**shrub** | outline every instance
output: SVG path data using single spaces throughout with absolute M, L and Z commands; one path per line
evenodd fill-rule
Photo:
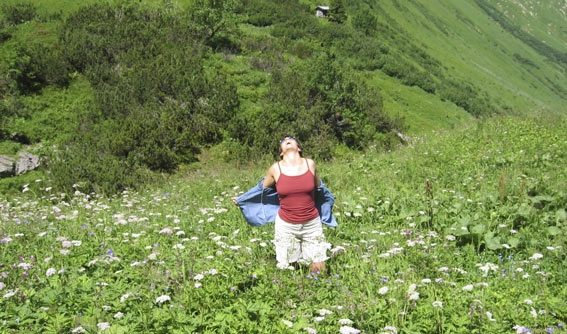
M 36 11 L 36 7 L 30 2 L 21 2 L 23 3 L 7 4 L 3 4 L 0 8 L 2 12 L 4 17 L 4 21 L 8 24 L 17 25 L 29 21 L 33 20 L 37 15 Z
M 394 124 L 384 112 L 380 92 L 367 86 L 352 73 L 341 66 L 333 56 L 325 53 L 314 59 L 272 72 L 272 78 L 264 103 L 264 108 L 236 118 L 236 122 L 241 125 L 230 129 L 230 136 L 245 144 L 252 145 L 258 151 L 270 152 L 277 156 L 277 140 L 283 136 L 291 134 L 299 138 L 316 158 L 329 159 L 335 144 L 342 143 L 354 148 L 362 148 L 373 140 L 376 132 L 388 132 Z
M 376 32 L 377 20 L 375 16 L 371 14 L 369 10 L 360 10 L 352 17 L 352 26 L 356 29 L 360 31 L 365 35 L 370 35 Z
M 142 186 L 151 179 L 150 175 L 140 166 L 114 156 L 98 144 L 98 138 L 91 136 L 80 138 L 76 142 L 53 154 L 48 161 L 51 180 L 57 190 L 70 193 L 74 191 L 74 185 L 80 184 L 81 190 L 87 193 L 94 192 L 107 195 L 116 193 L 128 188 L 136 188 Z
M 84 73 L 93 88 L 95 107 L 87 116 L 81 126 L 87 134 L 75 137 L 78 144 L 68 144 L 69 149 L 57 158 L 53 173 L 68 173 L 74 176 L 61 184 L 68 188 L 71 181 L 92 183 L 92 187 L 111 192 L 135 185 L 135 178 L 126 177 L 129 169 L 144 175 L 144 169 L 169 172 L 177 168 L 178 164 L 194 161 L 201 147 L 221 142 L 226 122 L 233 118 L 238 106 L 238 100 L 235 87 L 224 74 L 212 68 L 206 69 L 202 57 L 208 53 L 202 39 L 210 42 L 223 36 L 211 30 L 195 35 L 195 22 L 187 21 L 186 17 L 145 9 L 133 2 L 127 2 L 120 6 L 98 5 L 84 7 L 69 17 L 61 29 L 60 37 L 65 47 L 64 52 L 75 69 Z M 61 161 L 75 160 L 79 167 L 72 171 L 66 170 Z M 97 172 L 99 168 L 113 168 L 106 179 L 105 174 Z M 201 17 L 204 21 L 198 24 L 212 23 Z M 123 182 L 116 181 L 121 177 L 125 177 Z M 205 15 L 202 10 L 199 15 Z
M 467 82 L 448 79 L 443 82 L 439 90 L 441 98 L 451 101 L 471 114 L 476 117 L 484 115 L 489 115 L 497 113 L 497 109 L 493 105 L 486 94 L 481 92 L 480 89 Z

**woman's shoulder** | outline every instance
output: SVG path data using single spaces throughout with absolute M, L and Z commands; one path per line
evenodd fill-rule
M 316 168 L 316 164 L 314 160 L 308 158 L 304 158 L 307 162 L 309 166 L 314 168 L 315 166 Z

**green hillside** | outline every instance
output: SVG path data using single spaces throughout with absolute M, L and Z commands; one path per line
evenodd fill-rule
M 410 1 L 403 4 L 396 1 L 385 1 L 375 2 L 374 12 L 379 19 L 392 26 L 396 26 L 403 35 L 407 35 L 440 63 L 453 76 L 469 81 L 482 88 L 496 101 L 514 112 L 528 112 L 539 110 L 563 111 L 567 94 L 567 80 L 565 80 L 565 63 L 557 59 L 549 58 L 542 52 L 513 34 L 485 12 L 480 6 L 489 7 L 499 11 L 509 22 L 536 39 L 542 38 L 542 43 L 556 50 L 558 54 L 567 55 L 567 46 L 564 41 L 565 25 L 564 15 L 557 15 L 560 11 L 560 2 L 554 5 L 542 5 L 538 15 L 517 19 L 510 13 L 514 7 L 503 1 L 499 4 L 494 1 L 477 0 L 476 2 L 466 1 L 421 1 Z M 544 36 L 529 27 L 540 27 L 545 25 L 558 26 L 553 30 L 548 30 Z
M 484 118 L 499 114 L 563 113 L 567 98 L 566 66 L 567 60 L 565 5 L 559 1 L 541 3 L 478 0 L 472 1 L 331 1 L 323 4 L 313 0 L 149 1 L 43 1 L 35 2 L 7 0 L 0 7 L 0 154 L 14 155 L 26 145 L 41 145 L 40 153 L 53 161 L 49 171 L 67 189 L 81 179 L 100 191 L 111 192 L 152 179 L 161 172 L 173 173 L 180 165 L 195 162 L 203 150 L 216 159 L 248 161 L 275 152 L 274 138 L 289 132 L 303 139 L 305 147 L 318 158 L 326 159 L 347 149 L 358 150 L 371 146 L 389 149 L 398 144 L 397 130 L 417 137 L 434 130 L 451 130 L 477 118 Z M 331 5 L 330 18 L 315 18 L 316 5 Z M 52 155 L 51 145 L 67 148 L 57 158 Z M 110 169 L 112 173 L 97 172 Z

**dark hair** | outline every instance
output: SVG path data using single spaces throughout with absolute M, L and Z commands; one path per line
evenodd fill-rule
M 288 135 L 287 135 L 283 137 L 282 138 L 279 142 L 278 151 L 279 151 L 278 155 L 279 155 L 281 159 L 282 150 L 281 145 L 282 144 L 284 139 L 286 138 L 290 138 L 296 141 L 297 144 L 299 149 L 300 149 L 299 153 L 300 157 L 303 157 L 303 149 L 301 144 L 295 137 Z

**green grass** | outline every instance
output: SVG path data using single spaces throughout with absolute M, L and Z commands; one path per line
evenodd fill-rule
M 565 239 L 567 218 L 565 118 L 493 118 L 454 131 L 425 135 L 411 146 L 388 153 L 369 151 L 318 164 L 321 176 L 337 198 L 334 210 L 340 227 L 324 231 L 333 248 L 329 275 L 309 274 L 304 266 L 293 272 L 275 269 L 272 224 L 261 228 L 248 227 L 230 198 L 254 185 L 265 172 L 271 161 L 241 167 L 204 158 L 197 166 L 188 166 L 160 186 L 135 192 L 127 191 L 110 199 L 78 192 L 63 197 L 49 189 L 49 180 L 29 182 L 28 190 L 20 195 L 0 199 L 3 238 L 0 250 L 2 281 L 0 321 L 4 322 L 2 333 L 44 331 L 48 333 L 69 332 L 80 327 L 87 332 L 99 332 L 100 327 L 111 326 L 105 332 L 198 333 L 306 333 L 305 327 L 321 333 L 336 333 L 345 323 L 366 333 L 388 332 L 391 325 L 400 333 L 509 333 L 524 327 L 534 333 L 560 333 L 567 317 L 565 279 Z
M 485 89 L 489 95 L 504 105 L 509 106 L 515 112 L 527 112 L 537 110 L 563 111 L 567 88 L 564 78 L 564 72 L 558 64 L 549 62 L 528 46 L 505 31 L 471 1 L 441 2 L 423 2 L 413 1 L 400 8 L 395 7 L 396 1 L 381 1 L 376 14 L 381 21 L 386 16 L 395 22 L 413 40 L 423 45 L 428 53 L 441 62 L 444 68 L 458 78 L 469 81 Z M 562 21 L 556 15 L 548 16 L 543 14 L 538 17 L 532 17 L 530 21 L 537 25 L 550 20 L 560 26 Z M 536 68 L 519 63 L 514 57 L 515 52 L 536 64 Z M 565 45 L 559 47 L 565 53 Z M 561 90 L 554 88 L 555 83 Z
M 448 130 L 457 128 L 468 122 L 472 121 L 473 117 L 462 109 L 457 107 L 452 103 L 446 101 L 444 102 L 438 99 L 432 99 L 430 94 L 417 87 L 408 87 L 402 84 L 397 80 L 389 77 L 379 71 L 369 73 L 364 73 L 370 86 L 377 86 L 381 88 L 381 92 L 384 100 L 384 109 L 391 117 L 402 117 L 407 125 L 409 135 L 421 135 L 436 130 Z

